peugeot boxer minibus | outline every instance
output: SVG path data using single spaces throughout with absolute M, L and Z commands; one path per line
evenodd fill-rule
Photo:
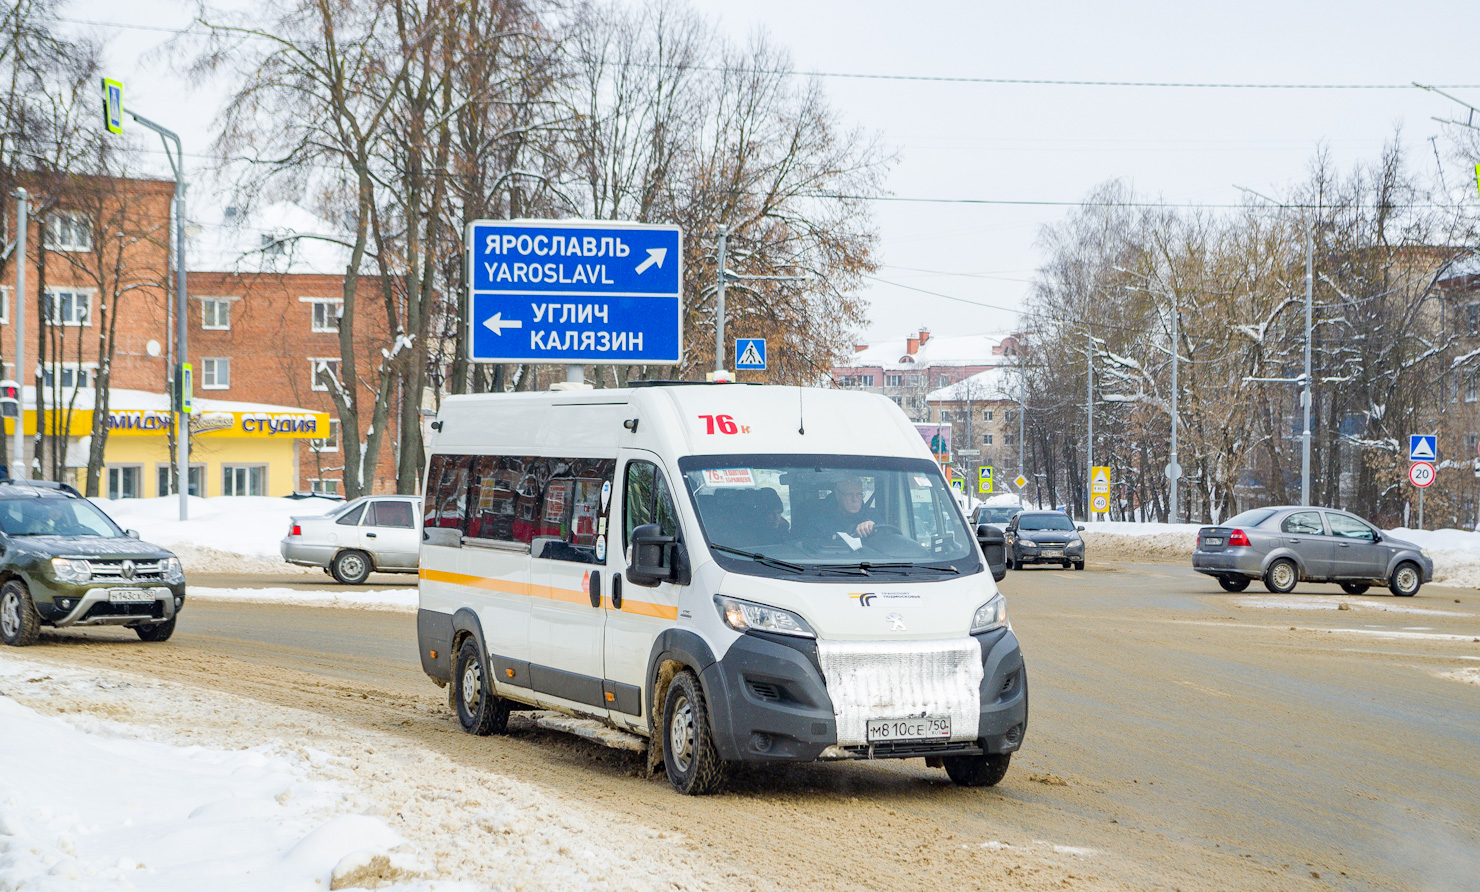
M 675 789 L 688 795 L 714 792 L 734 762 L 922 757 L 961 785 L 997 784 L 1025 737 L 1028 698 L 1024 660 L 993 577 L 938 465 L 903 412 L 882 395 L 779 386 L 665 384 L 616 389 L 448 397 L 436 418 L 425 483 L 418 634 L 423 671 L 449 691 L 462 728 L 475 734 L 501 733 L 512 709 L 538 708 L 591 718 L 646 738 Z

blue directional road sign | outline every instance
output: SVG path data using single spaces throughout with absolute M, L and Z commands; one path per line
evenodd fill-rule
M 1431 462 L 1437 460 L 1437 437 L 1433 435 L 1410 435 L 1409 461 L 1427 461 Z
M 519 221 L 475 221 L 467 225 L 469 360 L 476 362 L 535 362 L 581 364 L 674 364 L 681 359 L 682 232 L 675 226 L 618 222 L 523 220 Z
M 735 370 L 763 370 L 767 367 L 765 339 L 737 339 Z

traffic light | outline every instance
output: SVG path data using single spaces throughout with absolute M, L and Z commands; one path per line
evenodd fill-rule
M 0 417 L 7 418 L 19 418 L 21 413 L 20 397 L 21 393 L 19 384 L 12 380 L 0 381 Z

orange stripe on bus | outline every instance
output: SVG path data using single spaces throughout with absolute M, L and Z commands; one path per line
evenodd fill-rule
M 585 591 L 537 585 L 422 568 L 419 574 L 421 579 L 459 585 L 509 594 L 536 597 L 576 604 L 589 604 L 589 594 Z M 624 599 L 621 610 L 628 613 L 665 619 L 677 619 L 677 606 Z M 610 599 L 603 597 L 603 607 L 612 608 Z

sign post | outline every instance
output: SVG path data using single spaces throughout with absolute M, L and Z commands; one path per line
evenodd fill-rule
M 479 221 L 467 224 L 468 357 L 471 362 L 562 363 L 577 367 L 587 364 L 676 364 L 681 358 L 682 233 L 677 226 L 604 221 L 552 220 Z
M 1090 486 L 1091 494 L 1091 513 L 1108 514 L 1109 506 L 1109 497 L 1111 481 L 1111 469 L 1107 466 L 1092 466 Z

